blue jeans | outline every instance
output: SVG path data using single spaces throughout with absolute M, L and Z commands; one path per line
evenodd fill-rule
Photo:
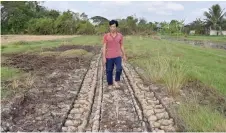
M 122 72 L 122 59 L 121 57 L 118 57 L 114 58 L 106 58 L 106 73 L 108 85 L 112 85 L 113 83 L 113 75 L 114 65 L 116 65 L 116 72 L 115 81 L 120 81 L 120 77 Z

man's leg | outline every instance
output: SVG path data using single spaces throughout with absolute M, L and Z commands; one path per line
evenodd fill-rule
M 114 59 L 110 58 L 107 58 L 106 61 L 106 73 L 108 85 L 113 85 L 113 75 L 114 63 Z
M 121 57 L 117 57 L 115 60 L 116 68 L 116 77 L 115 75 L 116 86 L 118 86 L 119 87 L 117 83 L 118 82 L 120 81 L 120 77 L 122 72 L 122 58 Z

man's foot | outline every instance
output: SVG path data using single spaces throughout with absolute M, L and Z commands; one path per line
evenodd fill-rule
M 118 82 L 115 82 L 114 84 L 116 88 L 120 88 L 120 86 Z
M 113 89 L 113 85 L 108 85 L 108 89 Z

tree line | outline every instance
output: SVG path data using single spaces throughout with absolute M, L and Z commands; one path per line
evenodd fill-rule
M 41 6 L 41 2 L 33 1 L 1 1 L 1 34 L 32 34 L 39 35 L 62 34 L 60 35 L 84 34 L 88 35 L 95 34 L 102 34 L 108 31 L 108 19 L 104 17 L 100 16 L 96 16 L 89 18 L 87 14 L 83 13 L 77 13 L 69 10 L 62 12 L 55 10 L 50 10 L 43 6 Z M 117 19 L 119 23 L 119 29 L 123 34 L 128 35 L 135 35 L 133 34 L 146 35 L 155 34 L 158 32 L 162 34 L 169 34 L 174 35 L 189 33 L 190 30 L 196 30 L 196 34 L 206 34 L 208 30 L 212 29 L 221 30 L 226 30 L 226 20 L 225 18 L 226 14 L 220 5 L 216 4 L 209 8 L 209 12 L 204 12 L 205 20 L 197 19 L 188 25 L 184 25 L 184 20 L 173 20 L 170 22 L 149 22 L 144 18 L 138 18 L 132 15 L 127 17 L 123 19 Z

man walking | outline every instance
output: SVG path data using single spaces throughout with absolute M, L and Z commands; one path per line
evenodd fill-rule
M 113 88 L 113 75 L 114 65 L 116 65 L 116 73 L 114 85 L 117 88 L 119 88 L 120 81 L 120 77 L 122 72 L 122 57 L 125 62 L 126 60 L 125 51 L 123 45 L 123 35 L 117 32 L 118 22 L 114 20 L 111 20 L 109 23 L 110 28 L 110 32 L 104 35 L 103 40 L 103 64 L 107 65 L 106 66 L 106 73 L 108 85 L 108 88 L 111 89 Z

